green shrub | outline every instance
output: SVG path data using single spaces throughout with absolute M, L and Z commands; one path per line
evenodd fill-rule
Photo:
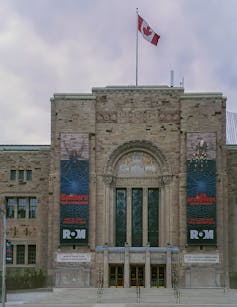
M 8 270 L 6 276 L 6 287 L 8 290 L 25 289 L 40 288 L 45 286 L 46 282 L 46 276 L 42 270 L 40 268 L 39 270 L 32 268 L 20 268 L 22 269 L 14 270 Z

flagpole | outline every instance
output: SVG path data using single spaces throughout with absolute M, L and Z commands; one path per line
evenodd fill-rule
M 136 86 L 138 86 L 138 7 L 136 10 Z

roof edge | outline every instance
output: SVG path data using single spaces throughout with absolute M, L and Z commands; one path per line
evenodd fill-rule
M 0 151 L 36 151 L 45 150 L 49 150 L 51 149 L 51 145 L 0 145 Z

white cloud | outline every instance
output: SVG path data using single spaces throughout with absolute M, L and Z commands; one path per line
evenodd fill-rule
M 48 0 L 25 1 L 10 0 L 0 5 L 0 63 L 1 67 L 0 78 L 1 82 L 0 93 L 0 129 L 5 132 L 0 136 L 0 143 L 30 143 L 35 144 L 49 143 L 50 109 L 50 98 L 54 92 L 91 92 L 91 87 L 98 86 L 135 84 L 136 6 L 140 13 L 161 36 L 157 49 L 139 37 L 139 84 L 169 84 L 169 74 L 171 69 L 175 69 L 175 84 L 179 87 L 179 82 L 185 77 L 185 91 L 222 91 L 228 97 L 227 104 L 229 110 L 237 112 L 237 90 L 237 60 L 236 55 L 237 40 L 235 11 L 237 4 L 235 0 L 208 0 L 133 0 L 129 1 L 109 0 L 66 0 Z

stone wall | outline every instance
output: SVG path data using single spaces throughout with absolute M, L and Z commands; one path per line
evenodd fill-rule
M 228 183 L 228 196 L 229 218 L 229 229 L 228 227 L 229 233 L 229 260 L 230 282 L 230 286 L 233 288 L 237 288 L 237 239 L 236 241 L 237 226 L 236 222 L 237 216 L 237 146 L 229 145 L 227 147 L 227 161 Z
M 37 214 L 36 218 L 17 218 L 17 211 L 15 214 L 15 218 L 7 219 L 7 239 L 10 240 L 13 245 L 21 244 L 26 246 L 30 244 L 36 245 L 37 256 L 36 263 L 37 263 L 36 267 L 47 271 L 47 264 L 48 224 L 48 208 L 50 204 L 48 202 L 48 189 L 49 179 L 48 175 L 49 171 L 49 160 L 50 146 L 15 146 L 7 145 L 5 146 L 1 146 L 0 155 L 0 185 L 1 187 L 0 202 L 2 206 L 6 206 L 6 199 L 9 197 L 36 197 L 37 201 Z M 10 174 L 11 170 L 16 170 L 16 180 L 10 180 Z M 23 170 L 25 176 L 23 180 L 19 180 L 18 175 L 18 170 Z M 26 175 L 26 170 L 32 170 L 32 180 L 27 180 Z M 17 267 L 17 265 L 9 265 L 9 267 Z M 23 267 L 27 267 L 27 265 L 23 265 Z M 36 265 L 30 265 L 34 267 Z

